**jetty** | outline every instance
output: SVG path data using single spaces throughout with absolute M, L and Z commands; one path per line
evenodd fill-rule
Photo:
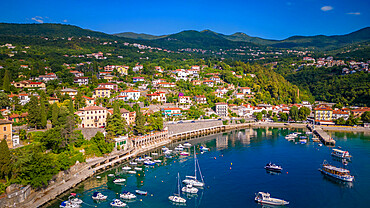
M 307 125 L 307 128 L 313 132 L 320 140 L 324 145 L 335 146 L 336 141 L 331 137 L 320 127 L 311 125 Z

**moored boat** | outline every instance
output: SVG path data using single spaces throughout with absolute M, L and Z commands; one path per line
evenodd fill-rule
M 113 182 L 117 184 L 118 183 L 123 183 L 127 180 L 122 178 L 118 178 L 113 181 Z
M 161 163 L 163 161 L 159 160 L 154 160 L 153 162 L 157 163 Z
M 187 185 L 182 188 L 182 192 L 188 193 L 195 194 L 198 192 L 198 189 L 189 184 Z
M 147 195 L 147 191 L 135 190 L 136 194 L 143 195 Z
M 138 167 L 135 167 L 134 170 L 138 171 L 142 171 L 142 168 Z
M 185 142 L 183 146 L 187 148 L 190 148 L 192 146 L 189 142 Z
M 147 165 L 155 165 L 155 162 L 154 162 L 150 160 L 148 160 L 144 161 L 144 164 Z
M 136 174 L 136 171 L 131 170 L 126 172 L 129 174 Z
M 111 206 L 116 207 L 123 207 L 127 206 L 127 204 L 118 199 L 114 199 L 110 204 Z
M 107 196 L 102 194 L 103 193 L 98 192 L 94 192 L 92 196 L 92 199 L 95 200 L 106 200 L 107 198 Z
M 128 200 L 133 199 L 135 199 L 137 196 L 127 191 L 123 191 L 121 195 L 120 193 L 120 198 Z
M 187 152 L 181 152 L 180 155 L 185 156 L 189 156 L 191 154 Z
M 266 170 L 278 172 L 282 171 L 282 167 L 277 165 L 270 162 L 271 163 L 266 164 L 266 166 L 264 167 Z
M 350 171 L 344 168 L 341 168 L 333 166 L 324 161 L 321 168 L 319 168 L 319 171 L 326 175 L 330 176 L 337 179 L 348 182 L 352 182 L 354 180 L 354 176 L 350 175 Z
M 258 203 L 272 205 L 279 206 L 288 205 L 289 203 L 289 202 L 284 200 L 275 198 L 271 198 L 269 193 L 261 192 L 259 192 L 256 194 L 255 201 Z
M 186 199 L 185 199 L 181 197 L 180 186 L 180 180 L 179 182 L 180 178 L 179 174 L 178 172 L 177 181 L 177 185 L 178 193 L 175 193 L 173 196 L 169 196 L 169 200 L 176 203 L 186 203 Z
M 210 149 L 204 146 L 200 146 L 200 150 L 203 151 L 209 151 Z
M 196 157 L 195 146 L 194 148 L 194 176 L 186 176 L 186 179 L 182 181 L 184 183 L 188 185 L 191 185 L 195 187 L 203 187 L 205 185 L 202 174 L 200 168 L 199 163 Z M 198 170 L 200 177 L 201 181 L 198 181 L 197 178 L 197 170 Z
M 131 167 L 127 166 L 123 167 L 122 166 L 122 170 L 131 170 Z
M 137 162 L 133 162 L 133 161 L 128 164 L 132 165 L 137 165 Z
M 345 159 L 349 159 L 351 156 L 348 151 L 341 150 L 337 149 L 333 149 L 331 155 L 337 157 Z

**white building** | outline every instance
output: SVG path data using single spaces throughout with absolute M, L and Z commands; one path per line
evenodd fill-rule
M 227 103 L 218 103 L 214 104 L 216 105 L 216 114 L 222 117 L 226 117 L 228 114 L 228 107 Z
M 131 99 L 132 100 L 139 100 L 140 96 L 140 92 L 135 90 L 133 90 L 127 89 L 129 90 L 125 90 L 120 93 L 120 96 L 125 96 L 125 101 L 127 101 Z

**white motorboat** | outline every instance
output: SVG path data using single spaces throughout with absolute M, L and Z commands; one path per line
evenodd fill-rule
M 255 201 L 258 203 L 272 205 L 279 206 L 288 205 L 289 203 L 289 202 L 284 200 L 275 198 L 271 198 L 269 193 L 262 192 L 258 192 L 258 194 L 256 194 Z
M 109 204 L 113 207 L 126 207 L 127 205 L 127 204 L 118 199 L 115 199 Z
M 318 144 L 318 146 L 322 146 L 322 144 Z
M 202 146 L 200 146 L 200 150 L 203 151 L 209 151 L 210 149 L 206 147 Z
M 125 171 L 130 170 L 131 170 L 131 167 L 127 166 L 123 167 L 122 166 L 122 170 L 127 170 Z
M 138 157 L 140 158 L 136 158 L 135 161 L 138 162 L 144 162 L 146 160 L 144 158 Z
M 183 151 L 185 149 L 182 147 L 175 147 L 175 151 Z
M 70 203 L 79 205 L 83 203 L 83 201 L 81 199 L 77 198 L 75 193 L 71 193 L 71 196 L 69 196 L 69 200 L 68 200 Z
M 172 153 L 172 150 L 167 150 L 163 153 L 167 155 L 168 155 Z
M 97 179 L 101 179 L 101 176 L 96 176 Z
M 107 198 L 107 196 L 102 194 L 103 193 L 98 192 L 94 192 L 92 196 L 92 199 L 95 200 L 106 200 Z
M 198 189 L 189 184 L 190 185 L 187 185 L 182 188 L 182 192 L 188 193 L 195 194 L 198 192 Z
M 159 160 L 154 160 L 153 162 L 157 163 L 161 163 L 163 161 Z
M 168 147 L 163 146 L 162 148 L 162 152 L 163 150 L 164 152 L 170 149 L 166 148 Z
M 136 174 L 136 171 L 131 170 L 126 172 L 129 174 Z
M 142 195 L 146 195 L 149 193 L 147 191 L 137 190 L 135 190 L 136 194 Z
M 179 182 L 180 178 L 179 173 L 178 174 L 177 181 L 177 185 L 178 193 L 175 193 L 173 196 L 169 196 L 169 200 L 176 203 L 186 203 L 186 199 L 185 199 L 181 197 L 180 186 L 180 180 Z
M 154 162 L 150 160 L 148 160 L 144 161 L 144 164 L 147 165 L 155 165 L 155 162 Z
M 181 144 L 180 144 L 176 147 L 180 148 L 184 148 L 185 147 Z
M 143 159 L 147 160 L 152 160 L 152 157 L 148 156 Z
M 337 149 L 333 149 L 331 155 L 339 158 L 346 159 L 350 159 L 352 157 L 349 153 L 348 151 L 341 150 Z
M 123 183 L 127 180 L 122 178 L 118 178 L 113 181 L 115 183 Z
M 121 195 L 120 193 L 120 198 L 128 200 L 133 199 L 135 199 L 137 196 L 127 191 L 123 191 Z
M 190 143 L 186 142 L 185 142 L 183 146 L 187 148 L 190 148 L 192 145 Z
M 143 169 L 139 167 L 135 167 L 134 170 L 138 171 L 142 171 Z
M 159 154 L 157 153 L 152 153 L 153 156 L 157 156 Z
M 81 205 L 75 204 L 70 203 L 72 202 L 67 201 L 63 201 L 60 205 L 59 207 L 62 208 L 79 208 L 80 206 Z
M 201 172 L 200 168 L 199 163 L 196 157 L 195 146 L 194 148 L 194 159 L 195 171 L 194 176 L 186 176 L 186 179 L 182 181 L 184 183 L 188 185 L 191 185 L 195 187 L 203 187 L 205 184 Z M 197 178 L 197 169 L 200 171 L 198 171 L 200 175 L 201 181 L 198 181 Z
M 280 172 L 282 169 L 282 167 L 274 164 L 270 162 L 271 163 L 266 164 L 266 166 L 264 167 L 266 170 Z
M 333 166 L 329 164 L 324 160 L 324 161 L 321 168 L 319 168 L 319 171 L 326 175 L 330 176 L 337 179 L 347 182 L 351 182 L 354 180 L 354 176 L 350 175 L 350 171 L 344 168 L 341 168 Z
M 186 152 L 181 152 L 180 155 L 185 156 L 190 156 L 190 153 Z
M 108 177 L 114 177 L 116 175 L 112 174 L 108 174 Z
M 133 166 L 137 165 L 137 162 L 133 162 L 133 161 L 128 164 L 133 165 L 135 165 Z

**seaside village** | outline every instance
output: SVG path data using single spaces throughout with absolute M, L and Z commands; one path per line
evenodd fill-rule
M 96 173 L 97 168 L 105 168 L 115 164 L 111 161 L 122 161 L 129 155 L 137 155 L 152 147 L 161 147 L 172 138 L 179 138 L 183 136 L 202 135 L 252 123 L 256 124 L 293 123 L 336 126 L 346 125 L 353 127 L 369 128 L 369 123 L 359 122 L 364 113 L 369 114 L 370 107 L 346 106 L 336 103 L 300 101 L 294 104 L 282 104 L 274 105 L 258 102 L 256 98 L 260 95 L 259 87 L 253 84 L 257 74 L 245 74 L 228 69 L 234 79 L 244 80 L 244 86 L 238 86 L 226 81 L 222 66 L 194 65 L 182 68 L 156 66 L 152 67 L 138 63 L 134 65 L 108 65 L 100 66 L 94 61 L 75 64 L 64 63 L 54 74 L 52 67 L 41 69 L 45 74 L 34 76 L 24 76 L 22 72 L 31 71 L 32 67 L 20 59 L 19 76 L 10 78 L 5 72 L 4 81 L 4 90 L 0 92 L 1 102 L 0 139 L 6 141 L 8 148 L 15 150 L 40 144 L 41 149 L 59 160 L 68 160 L 69 163 L 52 172 L 46 182 L 51 181 L 55 184 L 63 184 L 58 187 L 59 192 L 51 194 L 57 195 Z M 316 60 L 309 57 L 304 57 L 305 64 L 320 67 L 343 66 L 343 74 L 368 71 L 368 63 L 351 62 L 347 63 L 329 58 Z M 31 192 L 29 186 L 20 188 L 13 184 L 6 188 L 8 203 L 23 203 Z M 99 52 L 86 56 L 97 59 L 104 59 L 110 55 Z M 28 202 L 42 204 L 50 200 L 36 197 L 36 201 Z M 31 183 L 32 187 L 43 187 L 44 183 L 32 184 L 32 178 L 26 183 Z M 85 172 L 81 173 L 76 170 L 85 166 Z M 47 188 L 50 193 L 58 189 Z M 69 180 L 72 174 L 76 181 Z M 154 73 L 145 73 L 149 70 L 154 70 Z M 5 198 L 1 197 L 0 205 Z M 1 65 L 0 70 L 6 70 Z M 63 154 L 69 154 L 64 159 Z M 297 97 L 301 93 L 297 90 Z

